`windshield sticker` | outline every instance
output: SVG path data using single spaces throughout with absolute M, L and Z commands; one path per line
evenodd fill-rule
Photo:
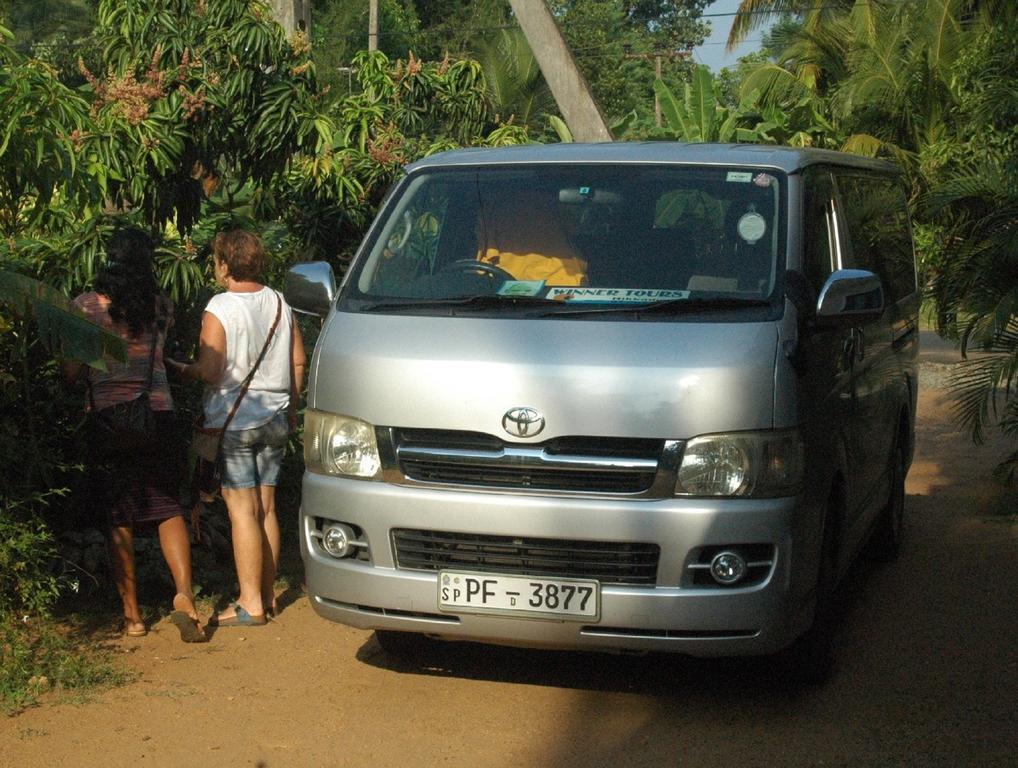
M 759 173 L 754 177 L 753 182 L 755 185 L 763 188 L 768 188 L 776 181 L 775 177 L 766 173 Z
M 750 211 L 746 213 L 738 220 L 737 229 L 739 236 L 749 244 L 754 244 L 763 237 L 767 230 L 767 226 L 766 221 L 763 216 L 758 213 Z
M 728 171 L 726 179 L 727 182 L 733 182 L 748 183 L 753 180 L 753 174 L 750 172 L 740 172 Z
M 510 297 L 531 297 L 538 296 L 544 288 L 545 282 L 542 280 L 532 280 L 530 281 L 507 281 L 502 284 L 497 291 L 498 295 Z
M 645 303 L 649 302 L 688 299 L 690 291 L 659 289 L 596 288 L 551 287 L 545 298 L 551 300 L 564 302 L 611 303 Z

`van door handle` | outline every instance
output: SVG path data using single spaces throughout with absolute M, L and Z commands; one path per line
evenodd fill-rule
M 895 336 L 891 347 L 896 351 L 910 343 L 917 333 L 917 329 L 916 324 L 910 322 L 902 331 Z
M 855 354 L 855 361 L 858 362 L 863 360 L 865 356 L 865 348 L 866 342 L 864 332 L 858 328 L 853 328 L 852 330 L 853 350 Z
M 842 342 L 842 364 L 843 368 L 847 369 L 857 362 L 863 360 L 865 353 L 865 337 L 862 331 L 857 328 L 853 328 Z
M 855 356 L 855 342 L 854 335 L 851 334 L 842 340 L 840 366 L 842 370 L 848 370 L 852 367 Z

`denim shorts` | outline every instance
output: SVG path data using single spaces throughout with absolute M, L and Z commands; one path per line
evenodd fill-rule
M 277 486 L 289 431 L 287 410 L 283 409 L 265 424 L 248 430 L 229 430 L 224 433 L 221 446 L 222 454 L 222 487 L 229 489 L 244 489 L 259 486 Z

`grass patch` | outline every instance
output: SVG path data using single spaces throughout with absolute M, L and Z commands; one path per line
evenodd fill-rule
M 10 613 L 1 613 L 0 618 L 0 708 L 5 714 L 10 715 L 37 703 L 42 696 L 53 694 L 88 694 L 127 683 L 132 677 L 114 661 L 114 651 L 96 643 L 73 625 L 57 623 L 51 619 L 21 619 Z

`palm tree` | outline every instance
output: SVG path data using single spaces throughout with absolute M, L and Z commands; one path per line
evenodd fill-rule
M 963 24 L 962 19 L 971 0 L 928 0 L 920 4 L 896 4 L 883 6 L 870 15 L 874 29 L 881 30 L 862 39 L 856 36 L 849 58 L 850 73 L 838 89 L 838 109 L 844 114 L 858 114 L 862 122 L 899 161 L 919 157 L 928 148 L 947 138 L 952 131 L 951 112 L 957 100 L 951 86 L 951 78 L 960 53 L 982 31 L 983 25 L 979 19 Z
M 482 68 L 493 110 L 503 122 L 511 121 L 518 126 L 539 130 L 547 115 L 555 115 L 557 111 L 554 98 L 540 71 L 539 65 L 521 29 L 504 29 L 484 44 L 476 53 Z
M 841 16 L 853 4 L 854 0 L 829 0 L 821 4 L 813 0 L 742 0 L 733 20 L 726 46 L 727 51 L 731 52 L 737 45 L 745 40 L 751 32 L 761 27 L 775 17 L 787 15 L 805 16 L 805 25 L 812 31 L 824 26 L 832 19 Z
M 757 89 L 764 104 L 807 104 L 848 136 L 841 148 L 865 155 L 890 155 L 917 175 L 927 149 L 951 138 L 951 115 L 956 99 L 951 87 L 952 72 L 960 54 L 986 27 L 993 13 L 968 14 L 973 0 L 928 0 L 922 3 L 901 3 L 876 0 L 834 0 L 802 11 L 803 23 L 773 62 L 763 62 L 746 76 L 742 88 L 743 95 Z M 736 42 L 766 15 L 795 8 L 797 4 L 783 0 L 743 0 L 729 39 Z
M 949 229 L 948 248 L 934 270 L 932 297 L 936 303 L 938 328 L 945 335 L 959 339 L 963 352 L 978 350 L 990 354 L 974 357 L 961 364 L 953 381 L 956 415 L 978 441 L 987 426 L 997 423 L 1007 435 L 1018 436 L 1018 402 L 1011 387 L 1018 369 L 1018 159 L 1013 128 L 1018 109 L 1018 11 L 1000 14 L 996 23 L 966 51 L 965 66 L 957 67 L 958 114 L 966 120 L 952 166 L 927 197 L 927 216 L 938 216 Z M 1010 478 L 1018 467 L 1018 453 L 1014 453 L 1001 465 Z
M 1010 436 L 1018 436 L 1018 400 L 1011 394 L 1018 368 L 1018 184 L 1014 180 L 1015 165 L 990 161 L 958 174 L 937 186 L 929 196 L 930 211 L 947 215 L 954 223 L 952 246 L 933 278 L 932 293 L 938 311 L 937 322 L 942 332 L 959 339 L 963 353 L 974 350 L 990 353 L 964 360 L 958 367 L 952 381 L 956 417 L 980 441 L 986 426 L 995 422 Z M 1018 451 L 1004 462 L 1010 476 L 1018 469 Z
M 910 172 L 920 227 L 935 227 L 942 253 L 925 256 L 940 333 L 958 339 L 963 351 L 974 349 L 990 353 L 961 363 L 953 380 L 956 415 L 978 441 L 988 425 L 997 424 L 1008 434 L 1018 437 L 1018 399 L 1010 395 L 1018 369 L 1018 148 L 1013 133 L 1018 109 L 1018 9 L 1003 0 L 928 0 L 910 4 L 883 0 L 827 0 L 821 4 L 776 0 L 744 0 L 732 29 L 730 43 L 738 42 L 770 13 L 800 10 L 804 24 L 773 62 L 761 64 L 743 83 L 743 93 L 757 88 L 765 102 L 784 105 L 805 100 L 823 111 L 831 122 L 852 134 L 842 148 L 869 154 L 890 154 Z M 1010 474 L 1018 469 L 1018 451 L 1003 465 Z

